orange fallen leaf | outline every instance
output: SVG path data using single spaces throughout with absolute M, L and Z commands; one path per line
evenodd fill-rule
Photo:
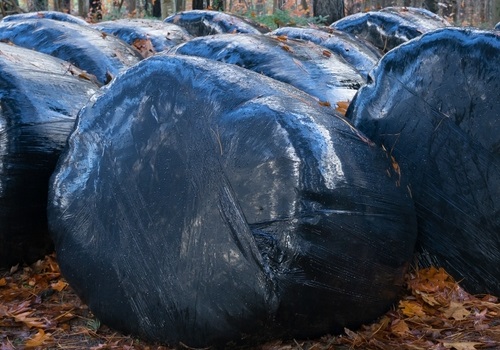
M 8 285 L 7 284 L 7 282 L 5 278 L 1 278 L 0 281 L 0 287 Z
M 319 101 L 319 104 L 322 106 L 329 107 L 331 106 L 330 102 L 326 101 Z
M 132 44 L 141 54 L 144 58 L 150 57 L 151 56 L 155 54 L 155 50 L 150 40 L 148 39 L 136 39 Z
M 408 326 L 406 322 L 405 321 L 400 319 L 396 319 L 391 326 L 391 332 L 399 336 L 405 336 L 410 331 Z
M 50 284 L 52 289 L 57 291 L 60 292 L 65 289 L 68 285 L 69 284 L 63 281 L 64 280 L 59 280 L 58 282 Z
M 451 301 L 449 307 L 444 310 L 444 316 L 448 318 L 449 319 L 451 318 L 455 320 L 459 321 L 464 319 L 470 315 L 470 311 L 465 308 L 462 303 Z
M 37 334 L 32 338 L 28 339 L 25 344 L 25 347 L 28 348 L 38 347 L 42 345 L 48 341 L 50 339 L 51 335 L 50 333 L 46 333 L 41 329 L 39 329 Z
M 412 301 L 410 301 L 404 300 L 399 302 L 399 307 L 404 315 L 409 317 L 418 316 L 420 317 L 425 316 L 425 312 L 423 310 L 422 306 L 417 303 L 418 302 Z
M 417 291 L 417 294 L 421 296 L 422 300 L 427 304 L 431 306 L 441 305 L 441 303 L 435 299 L 435 297 L 427 293 Z
M 336 111 L 340 113 L 344 116 L 345 116 L 347 110 L 350 103 L 350 101 L 348 100 L 346 101 L 338 101 L 336 102 L 337 108 L 336 106 Z

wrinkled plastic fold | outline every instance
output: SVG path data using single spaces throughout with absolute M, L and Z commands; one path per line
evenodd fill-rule
M 239 67 L 197 57 L 158 55 L 145 60 L 123 73 L 82 109 L 66 149 L 51 180 L 48 215 L 62 273 L 103 324 L 155 341 L 196 347 L 297 337 L 311 337 L 358 326 L 381 315 L 397 300 L 416 240 L 415 209 L 405 186 L 398 186 L 398 178 L 386 154 L 330 108 L 320 106 L 314 98 L 288 85 Z

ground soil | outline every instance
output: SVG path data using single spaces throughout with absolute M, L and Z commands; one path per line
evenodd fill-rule
M 407 286 L 399 303 L 374 323 L 357 330 L 345 329 L 344 334 L 333 336 L 329 335 L 313 340 L 274 341 L 260 346 L 260 350 L 316 349 L 343 350 L 347 349 L 386 350 L 400 349 L 417 350 L 446 350 L 500 349 L 500 303 L 496 296 L 488 295 L 472 296 L 465 291 L 442 269 L 431 268 L 411 271 L 406 278 Z M 61 275 L 54 255 L 50 255 L 30 266 L 16 266 L 9 270 L 0 270 L 0 350 L 23 349 L 113 349 L 162 350 L 173 349 L 162 345 L 146 343 L 139 339 L 114 331 L 103 325 L 81 301 Z M 182 343 L 175 348 L 187 348 Z

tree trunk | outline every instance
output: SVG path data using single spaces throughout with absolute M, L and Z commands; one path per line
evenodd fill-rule
M 203 9 L 204 1 L 202 0 L 192 0 L 192 9 L 195 10 L 201 10 Z
M 164 19 L 174 13 L 175 13 L 175 0 L 160 0 L 161 2 L 161 18 Z
M 136 5 L 136 0 L 128 0 L 127 9 L 129 13 L 130 14 L 134 14 L 136 11 L 137 6 Z
M 316 18 L 317 16 L 326 17 L 325 25 L 328 25 L 336 21 L 344 16 L 344 0 L 313 0 L 313 14 Z
M 495 0 L 493 11 L 494 11 L 493 16 L 493 20 L 494 24 L 499 23 L 500 21 L 500 0 Z
M 436 0 L 425 0 L 424 3 L 424 7 L 430 11 L 434 13 L 437 13 L 438 11 L 438 1 Z
M 185 11 L 185 0 L 174 0 L 175 2 L 175 12 Z

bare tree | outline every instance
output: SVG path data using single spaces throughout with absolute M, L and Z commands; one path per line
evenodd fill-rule
M 344 0 L 313 0 L 313 14 L 316 18 L 317 16 L 326 17 L 326 24 L 330 24 L 336 21 L 341 18 L 345 16 L 344 9 Z

